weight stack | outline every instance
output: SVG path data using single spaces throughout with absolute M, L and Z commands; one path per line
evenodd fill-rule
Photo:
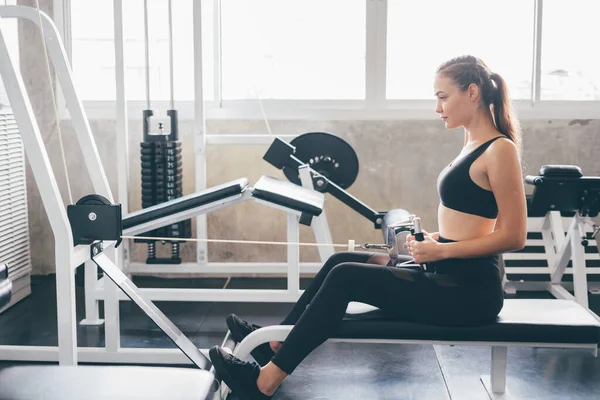
M 174 110 L 169 110 L 168 113 L 171 117 L 171 134 L 148 134 L 147 117 L 152 116 L 151 111 L 145 109 L 144 116 L 144 141 L 140 143 L 141 161 L 142 208 L 146 208 L 169 201 L 173 200 L 182 196 L 182 183 L 183 179 L 182 166 L 181 143 L 178 139 L 176 117 Z M 168 240 L 171 245 L 171 258 L 157 258 L 156 253 L 156 241 L 145 239 L 136 239 L 135 242 L 146 242 L 148 246 L 148 254 L 146 262 L 150 264 L 177 264 L 181 263 L 179 248 L 181 242 L 175 239 L 180 238 L 191 238 L 191 219 L 183 221 L 165 226 L 143 234 L 140 236 L 171 238 L 175 240 Z M 161 123 L 158 128 L 162 130 Z

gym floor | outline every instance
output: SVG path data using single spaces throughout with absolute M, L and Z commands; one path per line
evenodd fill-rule
M 274 396 L 274 400 L 291 399 L 431 399 L 476 400 L 489 398 L 479 380 L 480 375 L 489 374 L 490 348 L 413 345 L 325 343 L 306 358 L 293 375 L 286 380 Z M 598 399 L 600 391 L 600 357 L 596 358 L 588 351 L 552 349 L 510 348 L 508 356 L 508 396 L 500 397 L 506 399 Z M 253 303 L 182 303 L 156 302 L 162 311 L 200 348 L 208 348 L 215 344 L 220 344 L 226 332 L 224 316 L 235 313 L 252 322 L 262 325 L 278 324 L 290 308 L 291 304 Z M 57 346 L 54 276 L 33 278 L 31 296 L 0 315 L 0 345 Z M 131 302 L 121 302 L 121 347 L 174 347 L 168 338 Z M 141 287 L 200 287 L 222 287 L 225 279 L 199 279 L 165 280 L 149 278 L 136 278 L 135 283 Z M 285 288 L 285 279 L 232 279 L 227 288 Z M 79 346 L 104 346 L 103 328 L 78 326 Z M 77 319 L 83 318 L 83 287 L 77 287 Z M 591 309 L 600 315 L 600 296 L 590 296 Z M 519 297 L 551 297 L 539 292 L 520 293 Z M 0 362 L 0 369 L 17 364 L 12 362 Z M 301 285 L 304 289 L 311 280 L 302 278 Z

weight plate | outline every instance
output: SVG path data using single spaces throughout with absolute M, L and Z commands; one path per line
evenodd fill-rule
M 298 136 L 289 143 L 296 148 L 294 156 L 303 162 L 309 164 L 310 167 L 344 189 L 349 188 L 355 180 L 359 171 L 359 164 L 357 156 L 352 147 L 344 140 L 332 134 L 323 132 L 311 132 Z M 288 180 L 298 185 L 301 185 L 299 174 L 296 168 L 284 167 L 283 171 Z

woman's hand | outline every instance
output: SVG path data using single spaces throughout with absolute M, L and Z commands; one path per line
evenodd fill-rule
M 437 261 L 443 259 L 441 245 L 436 239 L 439 239 L 439 233 L 430 234 L 424 231 L 424 239 L 422 242 L 416 241 L 415 235 L 408 235 L 406 239 L 408 252 L 413 257 L 415 262 L 420 264 L 430 262 Z

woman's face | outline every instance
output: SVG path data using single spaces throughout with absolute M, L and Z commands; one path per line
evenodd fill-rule
M 477 86 L 473 85 L 465 91 L 461 91 L 451 78 L 444 75 L 436 74 L 434 85 L 434 92 L 436 96 L 436 111 L 445 123 L 446 128 L 451 129 L 459 128 L 468 124 L 469 120 L 475 111 L 476 101 L 473 97 L 477 95 Z

